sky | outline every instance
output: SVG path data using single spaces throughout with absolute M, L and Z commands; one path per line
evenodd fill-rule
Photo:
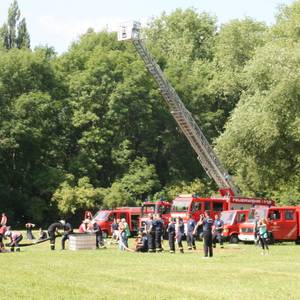
M 77 40 L 81 34 L 91 27 L 98 31 L 105 29 L 111 31 L 115 30 L 120 22 L 136 20 L 146 24 L 151 18 L 160 16 L 162 12 L 170 13 L 177 8 L 185 9 L 192 7 L 196 9 L 199 13 L 206 12 L 217 17 L 218 24 L 222 24 L 234 19 L 241 19 L 245 17 L 250 17 L 258 21 L 264 21 L 269 25 L 273 24 L 275 20 L 275 16 L 279 6 L 283 4 L 291 4 L 294 0 L 83 0 L 17 0 L 21 11 L 21 17 L 25 17 L 31 40 L 31 46 L 47 45 L 55 48 L 56 52 L 61 53 L 67 51 L 72 42 Z M 0 23 L 1 25 L 6 21 L 8 9 L 13 0 L 0 0 Z

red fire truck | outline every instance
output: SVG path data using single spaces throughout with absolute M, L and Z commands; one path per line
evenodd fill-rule
M 149 214 L 155 214 L 159 213 L 161 215 L 164 222 L 165 226 L 168 224 L 168 220 L 170 216 L 171 203 L 166 201 L 161 201 L 151 202 L 150 201 L 142 203 L 141 211 L 141 215 L 139 223 L 140 228 L 144 226 Z
M 116 209 L 108 210 L 101 210 L 97 212 L 93 218 L 93 219 L 97 221 L 103 232 L 104 236 L 107 236 L 112 234 L 111 230 L 111 226 L 115 218 L 116 219 L 120 219 L 124 218 L 128 224 L 131 232 L 134 236 L 138 231 L 139 227 L 139 219 L 141 215 L 141 207 L 121 207 Z
M 185 136 L 194 150 L 199 161 L 209 177 L 214 180 L 219 188 L 221 198 L 216 197 L 204 198 L 185 196 L 177 197 L 173 202 L 171 212 L 172 217 L 180 216 L 185 219 L 190 212 L 197 221 L 200 214 L 207 210 L 212 213 L 219 213 L 224 210 L 233 209 L 246 209 L 256 204 L 274 204 L 274 201 L 255 198 L 236 197 L 239 195 L 239 188 L 236 186 L 228 172 L 219 159 L 216 153 L 206 138 L 190 112 L 189 112 L 157 63 L 147 49 L 140 35 L 141 24 L 138 22 L 128 22 L 121 25 L 118 32 L 118 41 L 125 41 L 130 40 L 144 63 L 150 74 L 156 82 L 160 90 L 162 97 L 165 101 L 173 117 L 181 131 Z
M 254 241 L 255 219 L 255 214 L 259 215 L 259 218 L 266 218 L 268 222 L 268 230 L 271 242 L 274 241 L 295 241 L 298 245 L 300 242 L 300 206 L 285 206 L 283 207 L 261 207 L 251 211 L 249 214 L 248 221 L 240 225 L 239 239 L 246 242 L 249 241 Z
M 193 195 L 180 195 L 173 200 L 171 208 L 171 218 L 181 217 L 185 221 L 190 213 L 197 222 L 199 220 L 200 216 L 204 211 L 208 211 L 213 218 L 215 214 L 219 214 L 223 211 L 230 210 L 245 210 L 255 206 L 256 205 L 262 205 L 267 207 L 275 204 L 273 200 L 256 198 L 236 197 L 235 196 L 211 197 L 204 198 Z
M 248 218 L 249 210 L 229 210 L 221 212 L 221 219 L 223 220 L 224 224 L 223 236 L 224 240 L 228 241 L 231 243 L 238 243 L 239 241 L 238 237 L 240 225 L 248 220 Z

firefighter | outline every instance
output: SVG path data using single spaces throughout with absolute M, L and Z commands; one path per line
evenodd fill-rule
M 61 246 L 63 251 L 65 248 L 65 244 L 66 240 L 70 239 L 69 238 L 69 236 L 72 232 L 73 234 L 73 229 L 70 223 L 67 222 L 67 223 L 63 220 L 60 221 L 63 226 L 63 228 L 64 232 L 61 240 Z
M 204 258 L 207 258 L 208 256 L 211 257 L 213 256 L 212 237 L 212 231 L 213 221 L 211 217 L 209 215 L 208 211 L 205 211 L 204 215 L 202 215 L 201 214 L 200 219 L 195 228 L 194 233 L 196 233 L 198 227 L 202 225 L 203 227 L 203 231 L 204 249 Z
M 141 230 L 137 239 L 136 238 L 135 251 L 138 252 L 148 252 L 148 244 L 147 235 L 146 231 Z
M 10 238 L 10 242 L 9 244 L 11 252 L 14 252 L 14 248 L 16 247 L 16 251 L 19 252 L 20 252 L 19 242 L 24 238 L 20 232 L 13 232 L 9 230 L 5 232 L 5 236 Z
M 29 240 L 33 240 L 36 238 L 33 235 L 32 230 L 35 226 L 35 224 L 31 223 L 27 223 L 25 224 L 27 239 Z
M 195 240 L 194 231 L 194 230 L 196 226 L 196 221 L 193 219 L 191 214 L 189 214 L 189 217 L 187 223 L 187 240 L 188 250 L 192 250 L 192 249 L 196 250 Z
M 65 222 L 66 221 L 62 220 L 61 221 L 53 223 L 48 227 L 48 233 L 50 240 L 50 248 L 51 250 L 55 250 L 55 245 L 56 233 L 57 233 L 59 229 L 63 229 Z
M 223 249 L 223 239 L 222 235 L 224 227 L 224 223 L 223 220 L 221 220 L 219 215 L 217 213 L 215 216 L 215 219 L 213 227 L 213 246 L 215 249 L 217 240 L 219 241 L 221 249 L 222 247 Z
M 175 230 L 176 234 L 176 238 L 180 253 L 184 253 L 184 251 L 183 247 L 182 242 L 184 235 L 184 225 L 183 221 L 181 217 L 178 217 L 176 220 Z
M 47 233 L 45 231 L 44 232 L 42 228 L 39 228 L 39 241 L 47 239 Z
M 161 252 L 163 250 L 162 247 L 162 240 L 163 230 L 164 224 L 162 219 L 161 218 L 160 214 L 156 214 L 155 217 L 154 224 L 155 222 L 155 244 L 156 252 Z
M 169 222 L 167 228 L 168 238 L 170 250 L 170 253 L 175 253 L 175 220 L 173 218 L 169 218 Z
M 0 224 L 3 226 L 6 226 L 7 222 L 7 217 L 4 212 L 3 214 L 2 212 L 1 220 Z
M 4 250 L 5 247 L 4 246 L 3 240 L 6 229 L 6 226 L 3 226 L 1 223 L 0 225 L 0 252 Z
M 100 246 L 102 247 L 104 246 L 103 241 L 103 236 L 102 231 L 100 225 L 95 221 L 97 220 L 94 220 L 90 223 L 92 224 L 92 228 L 91 232 L 96 234 L 96 247 L 98 250 Z
M 149 252 L 155 252 L 155 225 L 156 225 L 153 219 L 153 215 L 151 214 L 148 215 L 148 220 L 146 222 L 146 228 L 148 243 Z

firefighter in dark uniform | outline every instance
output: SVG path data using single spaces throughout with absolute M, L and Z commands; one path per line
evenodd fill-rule
M 194 249 L 195 251 L 196 249 L 195 241 L 194 230 L 196 226 L 196 221 L 193 219 L 191 214 L 189 214 L 189 218 L 187 222 L 187 240 L 188 250 Z
M 219 215 L 216 214 L 213 228 L 213 245 L 214 249 L 216 246 L 216 242 L 219 241 L 221 249 L 222 247 L 223 249 L 223 239 L 222 235 L 224 227 L 224 224 L 223 220 L 220 219 Z
M 196 232 L 198 226 L 202 225 L 203 226 L 203 230 L 204 250 L 204 257 L 211 257 L 213 256 L 212 237 L 212 232 L 213 220 L 209 215 L 207 211 L 205 211 L 204 216 L 202 215 L 201 214 L 200 218 L 199 222 L 198 222 L 194 232 Z
M 153 215 L 151 214 L 148 215 L 148 220 L 146 222 L 146 228 L 148 243 L 149 252 L 155 252 L 155 225 L 156 225 L 153 219 Z
M 167 229 L 169 245 L 170 249 L 170 253 L 175 253 L 175 223 L 174 219 L 170 218 L 169 219 L 169 223 Z
M 162 247 L 162 238 L 164 226 L 163 220 L 161 218 L 160 214 L 156 214 L 155 217 L 154 224 L 155 222 L 155 242 L 156 252 L 161 252 L 163 250 Z
M 59 221 L 63 224 L 63 228 L 64 232 L 62 237 L 61 244 L 62 250 L 66 249 L 65 248 L 65 244 L 66 240 L 70 239 L 69 238 L 69 236 L 72 232 L 73 234 L 73 229 L 70 223 L 67 222 L 67 223 L 63 220 Z
M 184 223 L 181 217 L 178 217 L 176 221 L 175 230 L 176 234 L 176 238 L 180 253 L 184 253 L 182 242 L 184 235 Z
M 93 220 L 92 223 L 92 231 L 90 231 L 96 234 L 96 247 L 98 250 L 100 246 L 104 246 L 103 241 L 103 236 L 102 231 L 100 225 L 95 221 L 97 220 Z
M 51 224 L 48 228 L 48 233 L 50 240 L 50 248 L 51 250 L 55 250 L 55 245 L 56 233 L 57 233 L 59 229 L 63 229 L 65 222 L 64 220 L 59 221 L 61 222 L 56 222 Z

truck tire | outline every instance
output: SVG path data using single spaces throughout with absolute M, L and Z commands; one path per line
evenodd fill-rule
M 295 242 L 296 245 L 300 245 L 300 238 L 298 236 L 298 238 Z
M 102 232 L 102 236 L 105 240 L 108 236 L 108 233 L 105 231 Z
M 275 244 L 275 240 L 273 235 L 272 232 L 269 232 L 268 235 L 268 244 L 272 245 Z
M 239 242 L 239 240 L 237 234 L 234 234 L 230 236 L 229 243 L 234 244 L 238 244 Z

